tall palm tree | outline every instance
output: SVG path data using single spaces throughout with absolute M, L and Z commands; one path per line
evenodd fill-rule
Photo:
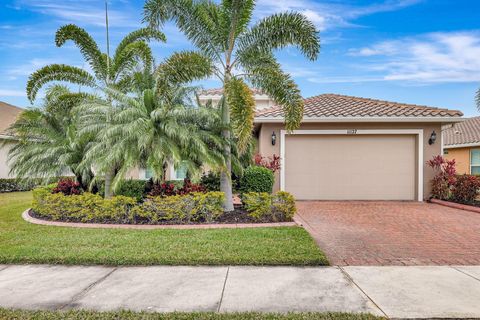
M 46 96 L 42 107 L 29 109 L 22 112 L 17 120 L 10 128 L 15 133 L 19 140 L 9 152 L 9 161 L 11 165 L 11 173 L 18 177 L 27 179 L 40 178 L 47 178 L 73 173 L 80 184 L 86 188 L 93 174 L 89 167 L 81 166 L 82 161 L 87 149 L 88 144 L 92 137 L 86 135 L 81 138 L 76 134 L 78 130 L 72 110 L 82 102 L 91 98 L 88 94 L 80 93 L 72 93 L 64 86 L 56 85 L 47 89 Z
M 277 49 L 294 44 L 309 60 L 315 60 L 319 54 L 320 44 L 319 36 L 313 24 L 302 14 L 291 12 L 275 14 L 250 25 L 255 4 L 255 0 L 223 0 L 218 3 L 208 0 L 147 0 L 144 7 L 144 19 L 151 27 L 160 28 L 167 20 L 173 20 L 177 26 L 202 53 L 212 61 L 214 68 L 214 73 L 223 84 L 223 112 L 222 119 L 226 127 L 223 133 L 224 138 L 231 141 L 231 131 L 236 138 L 236 146 L 241 154 L 245 151 L 251 138 L 254 115 L 254 99 L 247 83 L 263 91 L 282 107 L 285 113 L 286 129 L 291 130 L 299 127 L 303 114 L 303 100 L 297 86 L 288 74 L 283 72 L 273 53 Z M 226 200 L 223 208 L 227 211 L 233 211 L 231 173 L 231 146 L 227 146 L 224 151 L 227 169 L 221 172 L 221 191 L 225 192 Z
M 80 50 L 85 60 L 89 65 L 91 72 L 77 67 L 61 64 L 54 64 L 48 65 L 38 70 L 31 75 L 27 84 L 27 94 L 30 101 L 34 101 L 39 90 L 46 84 L 53 81 L 64 81 L 95 89 L 100 89 L 104 87 L 112 87 L 125 92 L 128 91 L 133 81 L 133 70 L 141 63 L 148 70 L 154 62 L 151 50 L 146 42 L 153 39 L 165 42 L 165 35 L 159 31 L 149 28 L 143 28 L 130 33 L 121 41 L 115 51 L 113 57 L 109 57 L 106 53 L 102 53 L 93 38 L 83 29 L 72 24 L 61 27 L 56 33 L 55 40 L 57 46 L 61 47 L 69 40 L 73 41 Z M 105 171 L 105 196 L 109 198 L 112 194 L 110 186 L 118 164 L 112 162 Z
M 189 92 L 183 85 L 197 79 L 203 78 L 211 74 L 211 62 L 196 52 L 180 52 L 172 55 L 151 72 L 139 70 L 135 77 L 134 91 L 138 94 L 136 98 L 110 87 L 104 88 L 104 93 L 112 103 L 100 100 L 84 104 L 77 109 L 82 134 L 95 135 L 97 139 L 86 155 L 86 162 L 96 162 L 96 168 L 115 163 L 120 163 L 113 185 L 114 188 L 129 169 L 140 166 L 152 168 L 156 179 L 162 179 L 166 164 L 184 161 L 192 171 L 202 163 L 223 165 L 224 161 L 221 151 L 225 141 L 215 131 L 215 127 L 220 121 L 217 110 L 205 107 L 199 108 L 191 106 L 185 98 Z M 104 152 L 107 147 L 109 152 Z

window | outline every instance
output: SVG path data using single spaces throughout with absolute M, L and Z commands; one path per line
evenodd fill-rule
M 147 167 L 145 170 L 145 179 L 147 180 L 153 177 L 153 169 L 151 167 Z
M 174 180 L 184 180 L 187 176 L 187 166 L 185 162 L 182 162 L 176 166 L 175 167 L 171 176 L 171 179 Z
M 470 171 L 472 175 L 480 175 L 480 149 L 472 149 L 470 155 Z

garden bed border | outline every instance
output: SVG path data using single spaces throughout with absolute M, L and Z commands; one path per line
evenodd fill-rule
M 430 199 L 429 201 L 432 203 L 449 207 L 462 210 L 478 213 L 480 213 L 480 207 L 473 206 L 454 202 L 437 199 Z
M 152 225 L 144 224 L 146 225 L 132 224 L 110 224 L 88 223 L 67 222 L 43 220 L 31 216 L 30 213 L 31 207 L 22 213 L 22 218 L 29 223 L 40 225 L 64 227 L 83 228 L 110 229 L 128 229 L 143 230 L 166 229 L 214 229 L 237 228 L 251 228 L 274 227 L 283 227 L 300 226 L 295 221 L 289 222 L 265 223 L 249 223 L 227 224 L 203 224 L 173 225 Z

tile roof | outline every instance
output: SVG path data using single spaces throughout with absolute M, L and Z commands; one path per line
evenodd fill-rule
M 451 127 L 443 131 L 443 141 L 445 147 L 465 144 L 469 144 L 480 143 L 480 117 L 473 117 L 463 122 L 455 124 Z
M 223 88 L 214 88 L 212 89 L 207 89 L 201 90 L 197 93 L 200 95 L 206 95 L 221 96 L 223 93 Z M 263 95 L 263 93 L 261 90 L 254 88 L 250 88 L 253 92 L 254 94 L 259 95 Z
M 0 101 L 0 134 L 3 135 L 13 135 L 12 133 L 7 130 L 10 125 L 16 120 L 18 115 L 23 111 L 23 109 Z
M 451 110 L 417 105 L 392 102 L 365 98 L 334 94 L 323 94 L 305 99 L 304 118 L 331 117 L 339 118 L 344 117 L 353 117 L 357 118 L 368 117 L 460 117 L 464 114 L 457 110 Z M 256 117 L 267 118 L 279 118 L 283 117 L 283 112 L 279 106 L 274 106 L 269 108 L 257 110 Z

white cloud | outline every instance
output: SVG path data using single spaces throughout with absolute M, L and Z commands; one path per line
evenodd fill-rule
M 375 61 L 364 61 L 361 66 L 365 71 L 380 72 L 384 80 L 429 82 L 471 82 L 480 81 L 480 32 L 456 32 L 454 33 L 434 33 L 412 38 L 407 38 L 377 43 L 372 46 L 348 51 L 348 55 L 364 57 L 371 59 L 375 58 Z
M 62 2 L 49 0 L 22 0 L 21 4 L 33 11 L 56 17 L 61 21 L 65 23 L 74 23 L 82 25 L 89 25 L 103 27 L 105 24 L 105 9 L 103 1 L 71 1 L 67 0 Z M 139 26 L 141 21 L 138 12 L 132 12 L 132 10 L 121 10 L 109 8 L 109 21 L 112 26 L 119 26 L 124 27 Z
M 0 89 L 0 98 L 3 97 L 25 97 L 26 95 L 25 91 L 24 90 L 6 89 Z
M 257 13 L 260 18 L 276 12 L 295 11 L 300 12 L 307 16 L 316 26 L 321 31 L 341 27 L 355 26 L 353 20 L 360 17 L 377 13 L 398 10 L 418 3 L 424 0 L 386 0 L 370 5 L 358 6 L 360 5 L 352 5 L 339 2 L 320 2 L 313 0 L 263 0 L 257 2 Z

